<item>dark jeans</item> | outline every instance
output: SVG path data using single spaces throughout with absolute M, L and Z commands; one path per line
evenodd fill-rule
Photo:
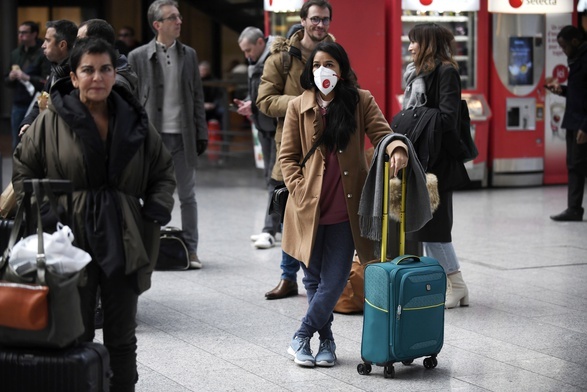
M 80 289 L 82 314 L 86 331 L 82 337 L 83 341 L 93 341 L 95 335 L 94 330 L 94 320 L 96 300 L 96 292 L 99 285 L 101 292 L 102 309 L 104 314 L 103 335 L 104 343 L 110 353 L 110 365 L 113 372 L 110 392 L 131 392 L 135 390 L 135 385 L 138 380 L 136 361 L 137 340 L 135 332 L 138 297 L 133 287 L 136 285 L 134 276 L 126 276 L 121 268 L 117 270 L 107 278 L 96 262 L 92 261 L 86 269 L 88 275 L 87 284 Z
M 270 215 L 268 212 L 274 190 L 276 185 L 281 183 L 271 179 L 272 170 L 275 163 L 276 155 L 276 149 L 274 135 L 275 137 L 275 132 L 268 132 L 258 131 L 258 139 L 261 146 L 263 156 L 264 168 L 264 177 L 266 182 L 268 193 L 268 200 L 267 209 L 265 215 L 264 226 L 261 232 L 272 234 L 270 235 L 275 236 L 276 232 L 280 231 L 280 217 L 276 215 Z
M 577 134 L 577 130 L 566 130 L 566 139 L 567 155 L 566 160 L 568 172 L 568 208 L 575 210 L 581 210 L 582 206 L 585 182 L 585 178 L 587 175 L 587 144 L 577 144 L 576 140 Z
M 332 225 L 320 225 L 317 232 L 316 239 L 308 268 L 301 262 L 304 275 L 303 282 L 306 290 L 309 306 L 305 316 L 302 320 L 302 324 L 294 336 L 312 337 L 315 332 L 319 333 L 320 340 L 329 339 L 334 340 L 331 329 L 334 308 L 346 285 L 349 276 L 355 248 L 349 221 Z

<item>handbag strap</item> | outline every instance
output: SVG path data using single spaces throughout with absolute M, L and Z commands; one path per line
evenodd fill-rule
M 3 270 L 4 266 L 7 262 L 9 257 L 10 252 L 17 240 L 23 220 L 24 210 L 24 203 L 20 202 L 18 205 L 17 211 L 14 220 L 13 226 L 10 234 L 8 243 L 6 248 L 0 261 L 0 271 Z
M 37 266 L 37 283 L 42 285 L 46 284 L 45 278 L 46 264 L 46 259 L 44 251 L 44 247 L 43 230 L 41 216 L 41 210 L 40 205 L 43 197 L 43 193 L 41 189 L 41 182 L 37 179 L 31 180 L 33 189 L 32 195 L 34 195 L 36 200 L 37 228 L 38 247 L 36 260 Z M 14 224 L 12 228 L 7 247 L 0 262 L 0 270 L 3 269 L 9 258 L 10 253 L 15 244 L 22 225 L 25 207 L 24 198 L 19 205 L 16 214 Z M 30 207 L 30 202 L 27 203 Z
M 36 199 L 37 225 L 38 248 L 36 259 L 37 265 L 37 276 L 38 278 L 37 283 L 43 285 L 45 284 L 46 256 L 45 258 L 44 246 L 43 229 L 41 215 L 41 210 L 40 206 L 43 196 L 41 188 L 41 184 L 39 179 L 32 179 L 33 193 Z
M 315 151 L 320 144 L 321 144 L 322 138 L 319 138 L 313 145 L 306 155 L 300 164 L 301 169 L 302 168 L 304 168 L 305 164 L 307 161 Z

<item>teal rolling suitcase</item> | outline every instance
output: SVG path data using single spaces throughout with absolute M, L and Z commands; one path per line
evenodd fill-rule
M 365 297 L 361 352 L 362 362 L 357 367 L 358 374 L 365 375 L 371 373 L 372 365 L 383 366 L 385 378 L 395 378 L 394 363 L 401 362 L 405 365 L 410 365 L 416 358 L 425 357 L 424 365 L 428 370 L 437 366 L 436 357 L 443 345 L 444 327 L 444 307 L 446 287 L 446 275 L 438 261 L 432 258 L 407 255 L 399 256 L 390 261 L 386 261 L 387 247 L 386 241 L 382 241 L 381 250 L 381 262 L 369 264 L 365 270 Z M 402 206 L 400 216 L 400 254 L 404 254 L 405 240 L 405 198 L 402 197 Z M 383 202 L 383 238 L 387 238 L 388 200 L 388 181 L 385 180 Z M 406 194 L 405 175 L 402 175 L 402 196 Z M 385 179 L 389 179 L 389 163 L 386 161 Z

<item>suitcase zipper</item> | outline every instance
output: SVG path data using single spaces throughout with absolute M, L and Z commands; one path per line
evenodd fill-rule
M 412 311 L 421 310 L 439 307 L 442 306 L 444 306 L 444 301 L 443 303 L 427 306 L 422 307 L 408 308 L 403 308 L 404 311 Z M 397 317 L 396 315 L 397 320 L 400 320 L 402 309 L 401 305 L 398 305 L 397 310 Z
M 366 297 L 365 300 L 365 302 L 370 306 L 380 311 L 387 313 L 389 313 L 387 309 L 381 308 L 377 306 L 376 306 L 370 302 L 369 301 Z

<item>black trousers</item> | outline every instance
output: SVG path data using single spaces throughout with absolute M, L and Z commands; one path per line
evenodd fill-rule
M 94 328 L 94 322 L 97 288 L 100 287 L 102 307 L 104 315 L 103 332 L 104 345 L 108 348 L 110 359 L 110 365 L 113 372 L 110 392 L 131 392 L 135 390 L 135 385 L 138 380 L 136 361 L 137 340 L 135 332 L 138 297 L 134 288 L 136 284 L 134 275 L 126 276 L 121 268 L 116 271 L 108 278 L 94 260 L 86 268 L 88 276 L 87 284 L 80 289 L 81 305 L 85 330 L 82 340 L 87 341 L 93 341 L 95 335 Z
M 568 209 L 579 210 L 582 208 L 585 182 L 585 179 L 587 175 L 587 144 L 577 144 L 576 140 L 577 134 L 577 130 L 566 130 L 566 139 L 567 155 L 566 159 L 568 174 Z

